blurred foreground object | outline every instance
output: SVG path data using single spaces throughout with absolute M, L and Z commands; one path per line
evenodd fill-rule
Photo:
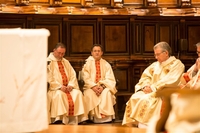
M 180 89 L 176 88 L 178 89 L 167 89 L 161 90 L 157 92 L 157 96 L 163 98 L 165 103 L 165 108 L 160 118 L 156 117 L 152 118 L 150 122 L 152 124 L 147 128 L 147 133 L 159 133 L 163 132 L 172 133 L 199 133 L 200 131 L 200 114 L 199 110 L 200 108 L 199 104 L 200 98 L 200 89 L 195 90 L 189 89 Z
M 48 41 L 49 31 L 45 29 L 23 29 L 18 28 L 14 29 L 0 29 L 0 124 L 0 132 L 3 133 L 10 132 L 8 133 L 21 132 L 35 132 L 47 129 L 48 128 L 47 99 L 46 95 L 47 81 L 47 66 L 46 62 L 47 50 L 47 45 Z

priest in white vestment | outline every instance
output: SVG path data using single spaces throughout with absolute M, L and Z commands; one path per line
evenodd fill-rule
M 161 90 L 157 91 L 157 96 L 160 97 L 164 98 L 166 102 L 166 107 L 164 111 L 162 116 L 153 117 L 150 121 L 150 125 L 147 129 L 147 133 L 157 133 L 161 132 L 172 133 L 200 133 L 200 108 L 199 104 L 200 100 L 200 42 L 196 44 L 198 57 L 195 64 L 190 67 L 187 71 L 187 72 L 183 73 L 180 81 L 179 86 L 180 89 L 175 89 Z
M 116 83 L 113 71 L 111 66 L 106 60 L 102 59 L 103 52 L 102 49 L 101 45 L 95 44 L 92 48 L 91 52 L 92 56 L 90 56 L 87 58 L 82 70 L 82 77 L 85 83 L 84 88 L 83 86 L 85 102 L 86 101 L 87 102 L 86 107 L 89 117 L 89 119 L 93 121 L 94 123 L 98 123 L 111 122 L 113 118 L 114 120 L 115 118 L 114 104 L 116 103 L 115 94 L 117 91 L 115 85 L 116 87 Z
M 73 68 L 69 62 L 69 61 L 64 58 L 63 57 L 65 53 L 66 49 L 65 45 L 61 43 L 58 43 L 52 53 L 51 52 L 47 59 L 48 63 L 48 81 L 49 85 L 48 96 L 48 106 L 49 118 L 49 123 L 60 123 L 77 125 L 79 123 L 84 121 L 88 118 L 86 113 L 85 110 L 85 104 L 82 93 L 79 89 L 78 82 L 77 83 L 76 73 Z
M 154 47 L 154 54 L 157 61 L 153 63 L 148 67 L 143 72 L 139 81 L 136 85 L 135 88 L 135 93 L 134 93 L 126 104 L 126 107 L 122 123 L 122 125 L 133 126 L 137 125 L 142 128 L 146 128 L 151 117 L 161 114 L 162 100 L 161 98 L 155 97 L 156 91 L 162 89 L 167 89 L 173 87 L 177 87 L 181 76 L 184 71 L 184 64 L 173 56 L 171 54 L 171 49 L 168 43 L 164 42 L 158 42 Z

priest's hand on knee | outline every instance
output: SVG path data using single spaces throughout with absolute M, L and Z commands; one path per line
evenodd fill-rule
M 99 87 L 97 85 L 91 88 L 96 94 L 98 97 L 100 95 L 99 91 Z
M 98 88 L 99 96 L 101 94 L 104 89 L 102 86 L 99 86 Z
M 66 92 L 66 86 L 63 85 L 60 89 L 61 91 Z
M 152 90 L 150 86 L 145 86 L 142 90 L 145 94 L 153 92 L 152 91 Z
M 66 88 L 67 91 L 70 92 L 73 90 L 73 87 L 68 85 Z

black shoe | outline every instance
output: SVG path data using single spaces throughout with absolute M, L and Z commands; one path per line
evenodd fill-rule
M 78 123 L 78 125 L 85 125 L 89 124 L 85 121 Z
M 94 122 L 90 120 L 88 120 L 78 123 L 78 125 L 87 125 L 94 124 Z
M 91 124 L 95 123 L 91 120 L 86 120 L 86 123 Z
M 109 122 L 104 122 L 105 124 L 108 123 L 113 123 L 113 121 L 107 121 Z
M 62 121 L 63 120 L 58 120 L 53 123 L 54 124 L 63 124 Z

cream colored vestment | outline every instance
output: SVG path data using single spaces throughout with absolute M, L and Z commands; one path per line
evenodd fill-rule
M 57 61 L 57 60 L 53 55 L 51 52 L 47 59 L 48 63 L 49 61 L 48 70 L 48 81 L 50 85 L 49 87 L 48 96 L 48 106 L 49 118 L 53 118 L 53 122 L 52 120 L 49 119 L 49 123 L 55 122 L 54 121 L 55 120 L 61 120 L 64 122 L 62 123 L 68 124 L 69 117 L 68 116 L 69 108 L 67 96 L 64 92 L 59 89 L 63 86 L 62 79 L 58 66 Z M 85 109 L 85 103 L 84 101 L 82 92 L 79 89 L 78 83 L 77 81 L 76 74 L 69 61 L 64 58 L 61 61 L 64 66 L 64 69 L 66 74 L 68 78 L 68 85 L 72 86 L 74 88 L 70 93 L 72 97 L 74 104 L 74 118 L 75 120 L 77 116 L 77 123 L 87 120 L 87 115 Z
M 95 60 L 91 55 L 86 61 L 85 65 L 83 66 L 82 73 L 82 77 L 85 83 L 84 88 L 83 86 L 84 91 L 84 95 L 85 101 L 87 101 L 86 107 L 88 112 L 90 116 L 93 116 L 97 118 L 102 118 L 101 115 L 102 114 L 106 115 L 107 116 L 113 116 L 113 118 L 115 114 L 114 109 L 113 107 L 116 102 L 115 99 L 115 93 L 117 92 L 116 87 L 116 83 L 113 71 L 111 66 L 106 60 L 102 59 L 100 59 L 101 78 L 99 82 L 97 83 L 95 83 L 96 73 Z M 101 85 L 99 84 L 104 84 L 106 87 L 103 91 L 100 96 L 97 96 L 93 90 L 91 88 L 96 85 Z
M 164 62 L 161 63 L 161 64 L 157 61 L 152 64 L 144 70 L 138 83 L 136 84 L 135 89 L 136 93 L 134 93 L 126 104 L 126 107 L 122 124 L 123 125 L 131 123 L 138 123 L 148 124 L 150 118 L 154 116 L 155 115 L 160 115 L 162 101 L 160 98 L 156 98 L 155 96 L 156 90 L 161 89 L 165 89 L 175 87 L 177 87 L 178 84 L 181 76 L 184 71 L 184 66 L 181 61 L 177 59 L 173 56 L 172 55 L 169 59 Z M 153 92 L 146 94 L 142 91 L 141 90 L 142 88 L 146 86 L 146 85 L 150 85 L 153 91 Z

